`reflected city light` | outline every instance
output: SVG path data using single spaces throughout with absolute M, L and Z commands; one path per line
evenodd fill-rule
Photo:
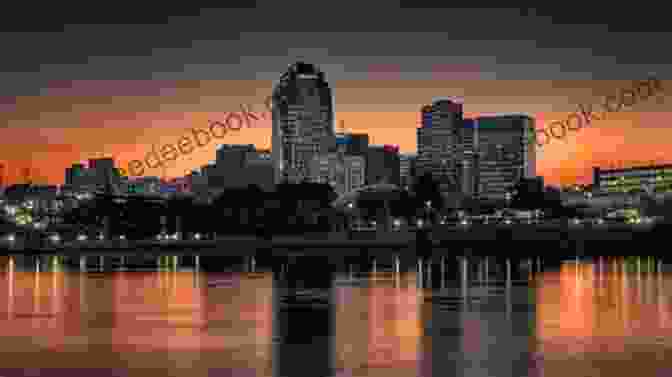
M 411 283 L 418 278 L 414 272 L 403 276 L 403 287 L 398 286 L 399 279 L 391 275 L 389 279 L 382 279 L 380 274 L 370 278 L 368 287 L 359 289 L 337 287 L 337 296 L 341 301 L 337 303 L 336 330 L 337 358 L 337 368 L 352 370 L 360 368 L 389 368 L 417 371 L 420 354 L 419 344 L 422 333 L 422 326 L 420 316 L 421 292 Z M 355 300 L 364 305 L 368 300 L 368 315 L 363 317 L 351 308 Z M 365 346 L 367 349 L 353 349 L 352 345 Z M 359 339 L 364 335 L 367 339 Z
M 367 287 L 336 287 L 336 328 L 335 332 L 336 352 L 336 368 L 351 371 L 364 369 L 374 371 L 378 368 L 393 368 L 398 371 L 403 370 L 410 372 L 417 371 L 419 358 L 419 341 L 423 331 L 419 314 L 422 298 L 412 282 L 417 279 L 416 273 L 404 274 L 403 278 L 391 276 L 386 280 L 380 272 L 369 279 Z M 399 283 L 402 279 L 404 287 L 400 287 Z
M 189 371 L 189 375 L 208 375 L 208 367 L 235 370 L 248 370 L 253 365 L 252 375 L 265 375 L 271 370 L 273 309 L 272 305 L 273 279 L 270 273 L 255 273 L 249 277 L 242 274 L 233 275 L 239 280 L 238 289 L 250 294 L 240 294 L 194 282 L 204 276 L 192 272 L 180 271 L 161 272 L 115 271 L 106 273 L 106 277 L 73 271 L 63 272 L 61 257 L 41 257 L 30 261 L 32 268 L 17 271 L 14 258 L 8 258 L 4 275 L 0 281 L 0 310 L 7 314 L 0 322 L 0 332 L 4 339 L 20 340 L 14 347 L 19 352 L 31 352 L 47 350 L 54 352 L 40 357 L 40 363 L 64 367 L 99 368 L 127 368 L 128 364 L 150 369 L 175 369 Z M 107 364 L 101 364 L 100 353 L 88 345 L 108 344 L 119 356 L 118 361 L 106 359 Z M 10 360 L 3 357 L 3 368 L 22 368 L 28 365 L 25 356 Z M 157 352 L 171 352 L 171 359 L 151 357 Z M 191 361 L 196 357 L 207 359 L 207 363 L 197 367 Z M 238 355 L 234 361 L 220 355 L 234 353 Z M 82 358 L 81 354 L 88 349 L 92 357 Z M 160 274 L 160 282 L 154 278 Z
M 287 296 L 282 275 L 263 271 L 265 263 L 260 256 L 245 259 L 246 272 L 196 272 L 182 266 L 188 262 L 201 263 L 190 256 L 161 256 L 143 260 L 153 265 L 154 271 L 105 269 L 100 273 L 99 266 L 132 265 L 142 259 L 137 256 L 93 256 L 68 256 L 0 257 L 0 334 L 15 356 L 3 358 L 3 368 L 25 368 L 39 354 L 39 363 L 50 368 L 85 368 L 159 370 L 158 375 L 210 376 L 216 370 L 227 370 L 228 375 L 273 375 L 273 365 L 283 360 L 288 371 L 296 363 L 294 355 L 313 360 L 328 355 L 337 375 L 383 376 L 460 375 L 465 366 L 478 367 L 481 375 L 496 375 L 501 365 L 535 363 L 535 372 L 502 375 L 535 376 L 590 375 L 585 368 L 615 375 L 632 358 L 637 359 L 642 376 L 655 375 L 652 370 L 666 368 L 662 351 L 672 347 L 672 331 L 669 280 L 661 261 L 650 257 L 577 259 L 561 263 L 557 268 L 538 259 L 490 258 L 425 258 L 404 262 L 403 257 L 376 257 L 376 274 L 364 271 L 349 262 L 327 290 L 329 313 L 322 304 L 301 304 L 300 310 L 283 301 Z M 316 320 L 321 314 L 324 321 L 308 331 L 310 336 L 305 344 L 293 336 L 306 320 Z M 315 336 L 329 336 L 328 341 L 309 343 Z M 299 265 L 291 264 L 289 276 L 299 273 Z M 456 367 L 449 374 L 438 365 Z M 315 333 L 328 325 L 328 335 Z M 313 291 L 308 282 L 301 290 Z M 204 266 L 210 266 L 210 258 L 203 260 Z
M 604 353 L 606 345 L 610 351 L 622 351 L 630 344 L 646 342 L 647 337 L 671 336 L 672 332 L 668 321 L 670 308 L 663 304 L 668 301 L 662 282 L 660 268 L 656 271 L 654 263 L 641 258 L 618 258 L 609 263 L 600 260 L 590 263 L 579 262 L 563 263 L 558 272 L 545 272 L 540 279 L 536 295 L 537 303 L 537 335 L 542 343 L 542 349 L 550 355 L 567 353 L 595 354 Z M 652 282 L 655 276 L 660 279 L 657 286 Z M 648 295 L 652 299 L 645 299 Z

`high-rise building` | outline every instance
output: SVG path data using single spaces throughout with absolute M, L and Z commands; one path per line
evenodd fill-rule
M 325 79 L 325 75 L 314 65 L 301 62 L 297 62 L 289 67 L 288 71 L 284 73 L 274 88 L 272 98 L 272 122 L 273 126 L 272 149 L 275 183 L 279 183 L 284 181 L 295 182 L 308 178 L 307 171 L 308 165 L 320 151 L 323 137 L 331 137 L 335 136 L 334 127 L 334 115 L 332 91 Z
M 329 183 L 339 195 L 351 191 L 364 186 L 366 179 L 366 149 L 363 154 L 359 149 L 364 144 L 368 145 L 368 135 L 355 135 L 344 133 L 338 133 L 333 137 L 329 136 L 322 138 L 322 145 L 320 153 L 314 156 L 309 165 L 308 173 L 309 181 L 321 183 Z M 353 141 L 356 143 L 353 149 Z
M 350 155 L 340 152 L 333 152 L 324 154 L 316 155 L 309 166 L 309 173 L 312 182 L 330 184 L 339 195 L 352 191 L 364 186 L 366 174 L 366 161 L 364 156 Z
M 464 135 L 470 135 L 474 139 L 462 144 L 463 166 L 469 166 L 462 169 L 463 173 L 461 177 L 464 186 L 473 187 L 473 194 L 476 196 L 501 199 L 505 196 L 506 192 L 522 178 L 536 178 L 536 153 L 535 146 L 529 143 L 530 133 L 534 131 L 534 119 L 525 115 L 502 115 L 498 116 L 480 117 L 471 122 L 464 122 Z
M 431 127 L 432 121 L 432 116 L 433 110 L 432 105 L 426 105 L 422 107 L 421 112 L 421 128 L 427 128 Z
M 373 145 L 368 148 L 366 159 L 366 167 L 367 175 L 366 184 L 369 185 L 381 183 L 388 183 L 398 185 L 400 184 L 400 159 L 398 146 L 394 145 L 377 146 Z
M 349 142 L 346 148 L 346 153 L 353 155 L 365 156 L 368 150 L 369 142 L 369 136 L 366 134 L 348 134 Z
M 417 131 L 417 144 L 418 154 L 416 162 L 417 174 L 422 175 L 429 172 L 439 184 L 442 192 L 453 190 L 459 178 L 459 174 L 456 162 L 458 161 L 459 130 L 462 126 L 463 117 L 462 104 L 443 99 L 435 101 L 432 105 L 426 105 L 421 109 L 422 125 Z
M 407 187 L 411 186 L 414 182 L 415 172 L 415 162 L 418 155 L 412 154 L 400 154 L 400 183 L 402 187 Z
M 461 189 L 462 193 L 471 196 L 475 196 L 478 191 L 477 189 L 479 156 L 475 153 L 478 136 L 478 132 L 473 119 L 464 119 L 458 133 L 457 152 L 456 156 L 457 176 L 457 180 Z

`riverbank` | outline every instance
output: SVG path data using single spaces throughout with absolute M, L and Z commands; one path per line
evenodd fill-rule
M 66 243 L 47 248 L 7 247 L 0 249 L 0 254 L 17 254 L 36 255 L 41 254 L 64 255 L 134 255 L 138 254 L 238 256 L 261 255 L 275 256 L 296 255 L 353 256 L 398 253 L 445 255 L 450 254 L 485 254 L 489 255 L 504 254 L 541 255 L 574 249 L 582 255 L 632 255 L 634 246 L 654 242 L 655 238 L 664 238 L 666 231 L 657 231 L 651 227 L 587 228 L 558 227 L 531 225 L 510 227 L 473 227 L 469 229 L 437 228 L 431 233 L 402 232 L 380 233 L 372 232 L 315 234 L 307 236 L 278 236 L 267 239 L 250 236 L 232 236 L 220 237 L 216 240 L 160 241 L 128 241 L 124 240 L 108 241 L 90 241 Z M 640 247 L 636 249 L 643 255 L 654 255 L 662 253 Z

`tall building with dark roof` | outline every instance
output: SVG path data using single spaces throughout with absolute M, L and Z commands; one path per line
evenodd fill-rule
M 459 173 L 457 165 L 458 155 L 459 134 L 463 119 L 462 104 L 447 99 L 435 100 L 432 105 L 423 106 L 421 110 L 422 124 L 417 130 L 417 145 L 418 153 L 416 161 L 417 174 L 422 175 L 428 173 L 439 183 L 443 193 L 456 189 Z
M 323 138 L 328 137 L 335 138 L 334 123 L 334 111 L 332 91 L 325 79 L 325 74 L 314 65 L 302 62 L 298 62 L 290 66 L 273 89 L 272 102 L 272 157 L 274 172 L 274 182 L 279 183 L 284 181 L 297 182 L 308 178 L 308 165 L 321 151 Z
M 465 123 L 465 128 L 474 128 L 470 130 L 465 130 L 466 134 L 472 135 L 473 141 L 463 144 L 467 151 L 464 155 L 475 176 L 473 179 L 474 193 L 479 196 L 501 199 L 511 187 L 523 178 L 536 178 L 536 145 L 529 143 L 530 134 L 534 129 L 534 119 L 526 115 L 499 115 L 476 118 L 473 122 Z M 465 172 L 471 169 L 464 169 L 466 178 L 473 175 Z

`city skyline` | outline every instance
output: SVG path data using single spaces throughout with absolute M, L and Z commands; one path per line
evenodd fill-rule
M 15 30 L 3 36 L 9 43 L 7 58 L 0 65 L 1 92 L 0 139 L 8 142 L 0 161 L 5 165 L 6 183 L 23 182 L 23 169 L 30 167 L 34 177 L 52 184 L 63 183 L 63 170 L 74 162 L 104 156 L 114 156 L 120 166 L 127 166 L 129 161 L 143 158 L 151 146 L 172 143 L 191 128 L 202 128 L 210 121 L 221 121 L 226 111 L 239 111 L 241 104 L 250 105 L 252 113 L 265 111 L 265 101 L 285 67 L 299 60 L 318 65 L 326 74 L 333 89 L 335 124 L 345 121 L 347 131 L 368 133 L 372 144 L 399 144 L 401 153 L 417 152 L 415 134 L 422 106 L 440 97 L 460 98 L 467 118 L 483 115 L 525 113 L 535 118 L 537 129 L 555 120 L 565 119 L 581 103 L 592 103 L 654 72 L 665 88 L 668 57 L 656 50 L 654 55 L 646 48 L 664 40 L 665 33 L 628 34 L 627 52 L 617 43 L 624 24 L 618 13 L 610 15 L 609 25 L 587 25 L 588 15 L 572 15 L 573 25 L 563 22 L 562 12 L 549 17 L 547 10 L 463 9 L 365 8 L 349 19 L 349 29 L 358 30 L 371 15 L 384 9 L 388 17 L 375 21 L 373 30 L 396 30 L 396 34 L 376 32 L 358 33 L 355 44 L 347 42 L 355 35 L 329 33 L 331 20 L 322 20 L 310 36 L 291 31 L 274 33 L 259 31 L 262 27 L 242 23 L 243 18 L 272 5 L 257 4 L 258 9 L 205 10 L 191 16 L 170 18 L 164 25 L 89 25 L 89 20 L 74 21 L 49 37 Z M 665 152 L 670 115 L 661 96 L 639 104 L 634 111 L 625 111 L 571 136 L 564 142 L 551 143 L 538 153 L 537 171 L 549 184 L 589 183 L 593 166 L 608 167 L 613 161 L 654 160 L 660 163 L 672 160 Z M 228 144 L 254 144 L 261 149 L 270 149 L 271 120 L 258 120 L 260 126 L 220 140 Z M 215 142 L 166 168 L 167 176 L 182 176 L 187 169 L 198 168 L 214 158 Z M 452 20 L 441 32 L 428 25 L 449 13 Z M 46 57 L 19 50 L 26 45 L 35 45 L 34 50 L 59 51 Z M 498 31 L 465 27 L 476 17 Z M 130 38 L 125 48 L 110 42 L 127 33 L 142 37 Z M 216 28 L 208 26 L 225 14 L 229 22 Z M 574 48 L 560 47 L 563 39 L 576 37 Z M 92 36 L 99 44 L 84 43 L 78 35 Z M 271 17 L 265 17 L 268 31 L 278 22 Z M 395 25 L 402 13 L 415 15 Z M 144 173 L 161 177 L 162 168 Z M 245 30 L 231 35 L 228 30 Z

